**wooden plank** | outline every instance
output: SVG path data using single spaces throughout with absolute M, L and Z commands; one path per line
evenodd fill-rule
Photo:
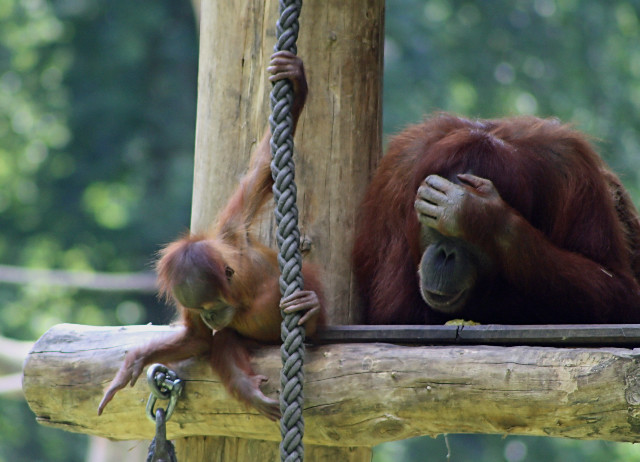
M 455 344 L 460 326 L 432 326 L 396 325 L 350 325 L 348 326 L 327 326 L 320 330 L 313 339 L 313 343 L 321 344 L 340 343 L 381 342 L 407 344 Z
M 320 344 L 364 342 L 384 342 L 404 344 L 465 345 L 487 344 L 492 345 L 571 346 L 595 346 L 599 347 L 614 346 L 634 347 L 640 345 L 640 324 L 628 325 L 488 325 L 470 326 L 426 325 L 422 326 L 410 325 L 394 325 L 376 326 L 362 325 L 340 326 L 328 326 L 318 333 L 313 342 Z

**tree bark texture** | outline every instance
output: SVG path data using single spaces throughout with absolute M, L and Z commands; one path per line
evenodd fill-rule
M 329 308 L 329 319 L 332 324 L 354 324 L 359 321 L 350 262 L 355 216 L 357 208 L 381 154 L 381 97 L 384 0 L 305 0 L 301 14 L 298 53 L 303 59 L 309 84 L 309 97 L 298 124 L 295 155 L 300 229 L 304 258 L 316 262 L 324 271 L 323 277 Z M 275 28 L 278 12 L 278 2 L 274 0 L 202 1 L 194 183 L 191 229 L 201 233 L 209 227 L 246 170 L 250 154 L 268 127 L 270 82 L 265 71 L 275 44 Z M 267 211 L 261 232 L 264 239 L 275 247 L 273 212 Z

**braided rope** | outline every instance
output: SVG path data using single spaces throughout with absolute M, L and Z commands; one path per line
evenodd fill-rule
M 272 113 L 269 120 L 272 134 L 271 141 L 271 149 L 273 157 L 271 168 L 274 181 L 273 191 L 276 204 L 275 216 L 277 226 L 276 239 L 280 251 L 278 257 L 281 274 L 279 282 L 282 296 L 285 297 L 303 288 L 302 267 L 302 258 L 299 250 L 300 234 L 298 228 L 298 210 L 296 204 L 297 190 L 294 180 L 295 167 L 293 160 L 293 118 L 291 111 L 294 97 L 292 84 L 287 80 L 280 80 L 274 84 L 270 96 Z M 282 441 L 280 445 L 281 462 L 304 461 L 304 450 L 302 440 L 304 432 L 304 422 L 302 414 L 304 401 L 303 392 L 304 328 L 298 325 L 301 314 L 284 314 L 281 330 L 282 343 L 281 352 L 282 358 L 280 408 L 282 415 L 280 422 Z M 276 40 L 275 51 L 289 51 L 293 53 L 297 51 L 296 43 L 299 27 L 298 20 L 303 0 L 280 0 L 280 17 L 276 25 Z

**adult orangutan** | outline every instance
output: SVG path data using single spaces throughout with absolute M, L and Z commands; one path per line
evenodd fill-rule
M 522 117 L 493 120 L 469 120 L 442 113 L 407 129 L 393 138 L 368 189 L 359 213 L 353 256 L 354 269 L 365 306 L 365 321 L 374 324 L 437 324 L 457 317 L 485 323 L 525 324 L 570 323 L 640 323 L 640 289 L 637 278 L 640 273 L 640 223 L 637 212 L 617 177 L 605 166 L 584 135 L 555 120 Z
M 286 312 L 305 311 L 299 323 L 305 323 L 308 335 L 313 335 L 317 325 L 324 322 L 324 309 L 319 278 L 314 268 L 304 263 L 302 270 L 307 290 L 296 292 L 280 302 L 279 271 L 276 252 L 258 242 L 251 230 L 261 208 L 271 195 L 273 182 L 270 167 L 271 156 L 268 132 L 253 154 L 248 171 L 209 232 L 203 235 L 186 236 L 170 244 L 162 251 L 157 270 L 162 293 L 176 302 L 181 329 L 171 337 L 157 340 L 128 352 L 121 368 L 104 395 L 98 410 L 99 415 L 118 390 L 129 384 L 134 385 L 145 365 L 155 362 L 173 362 L 199 355 L 208 355 L 211 365 L 230 394 L 274 420 L 280 416 L 278 401 L 265 396 L 258 386 L 267 378 L 254 373 L 250 364 L 250 348 L 258 342 L 275 343 L 280 340 L 281 308 Z M 273 55 L 270 66 L 271 80 L 291 79 L 295 95 L 292 112 L 296 124 L 308 92 L 302 61 L 290 52 L 281 51 Z

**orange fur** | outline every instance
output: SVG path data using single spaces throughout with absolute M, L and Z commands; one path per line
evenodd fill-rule
M 440 114 L 405 130 L 392 139 L 362 203 L 354 241 L 354 271 L 365 306 L 365 319 L 372 324 L 437 324 L 451 318 L 428 305 L 420 295 L 418 266 L 425 250 L 421 238 L 421 224 L 415 210 L 418 189 L 428 176 L 436 175 L 455 183 L 461 174 L 470 174 L 491 181 L 500 196 L 493 209 L 468 187 L 457 224 L 461 231 L 458 241 L 491 257 L 494 273 L 475 288 L 461 316 L 484 323 L 527 324 L 564 323 L 615 323 L 640 321 L 640 287 L 636 279 L 640 271 L 640 222 L 638 214 L 617 177 L 605 166 L 584 135 L 557 121 L 526 117 L 491 120 L 470 120 L 446 114 Z
M 144 366 L 155 361 L 171 362 L 202 354 L 208 354 L 213 368 L 230 394 L 273 419 L 279 416 L 278 402 L 261 394 L 259 385 L 266 378 L 255 375 L 250 363 L 249 347 L 258 342 L 275 343 L 279 341 L 281 318 L 280 309 L 279 270 L 275 251 L 257 242 L 252 228 L 261 208 L 271 195 L 273 181 L 270 168 L 269 134 L 267 132 L 252 156 L 248 171 L 218 217 L 210 233 L 185 236 L 163 248 L 156 266 L 161 295 L 175 300 L 182 330 L 168 339 L 157 340 L 129 352 L 120 371 L 105 394 L 99 408 L 100 413 L 116 392 L 129 382 L 134 383 Z M 324 303 L 316 270 L 304 263 L 302 271 L 307 290 L 293 295 L 296 311 L 316 310 L 306 324 L 308 334 L 313 335 L 317 325 L 324 322 Z M 306 82 L 301 61 L 286 52 L 272 56 L 272 80 L 287 78 L 292 81 L 296 95 L 293 109 L 296 122 L 306 97 Z M 317 303 L 304 302 L 296 305 L 296 297 L 315 292 Z M 207 324 L 216 324 L 213 334 Z

